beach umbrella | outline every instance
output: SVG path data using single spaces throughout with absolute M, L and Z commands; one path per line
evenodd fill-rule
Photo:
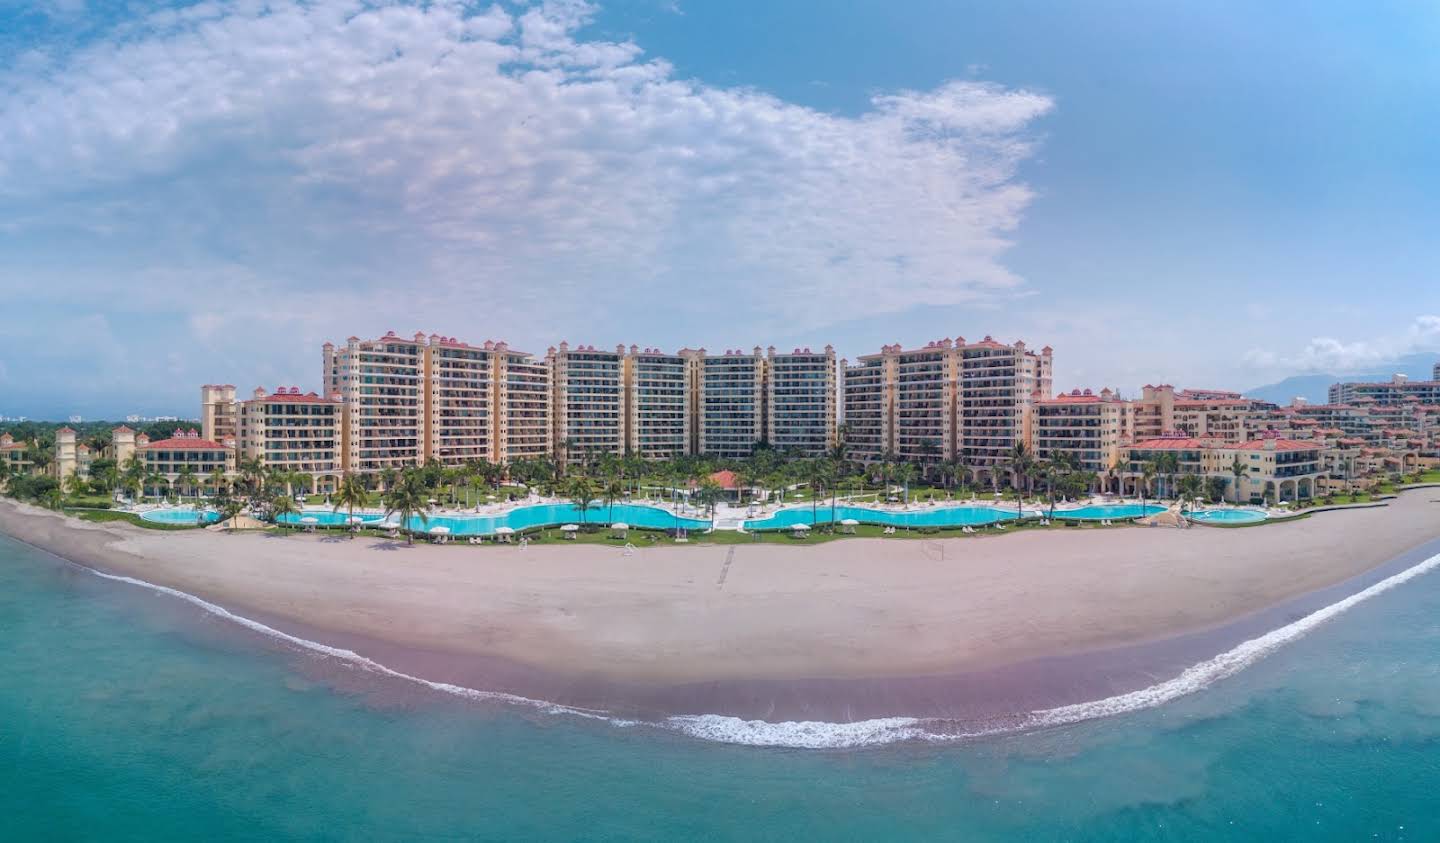
M 792 528 L 797 535 L 802 535 L 808 532 L 811 528 L 809 525 L 801 523 L 793 525 Z
M 429 533 L 437 535 L 447 534 L 451 531 L 447 526 L 440 525 L 429 528 Z
M 364 519 L 360 516 L 350 516 L 348 520 L 350 523 L 355 524 L 362 523 Z
M 579 526 L 575 524 L 566 524 L 561 527 L 562 532 L 572 533 L 579 530 Z
M 432 505 L 437 504 L 438 504 L 438 500 L 434 498 L 429 498 L 428 503 Z
M 611 528 L 614 532 L 623 536 L 628 532 L 629 527 L 628 523 L 622 522 L 616 522 L 611 525 Z
M 318 518 L 311 516 L 305 516 L 300 519 L 300 523 L 305 524 L 318 524 Z
M 854 519 L 847 518 L 842 520 L 841 523 L 844 526 L 856 526 L 859 524 L 858 520 Z

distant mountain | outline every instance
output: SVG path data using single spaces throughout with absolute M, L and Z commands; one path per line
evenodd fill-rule
M 1428 380 L 1432 377 L 1434 364 L 1438 361 L 1437 354 L 1428 352 L 1408 355 L 1377 367 L 1372 371 L 1340 375 L 1326 374 L 1312 374 L 1292 376 L 1278 382 L 1243 391 L 1246 396 L 1287 406 L 1295 397 L 1301 397 L 1312 403 L 1325 403 L 1328 399 L 1328 389 L 1332 384 L 1343 381 L 1387 381 L 1395 374 L 1403 374 L 1413 380 Z

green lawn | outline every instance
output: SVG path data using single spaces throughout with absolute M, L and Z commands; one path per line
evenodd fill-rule
M 67 507 L 65 512 L 82 520 L 99 523 L 110 522 L 127 522 L 146 529 L 167 531 L 200 529 L 195 525 L 186 525 L 164 524 L 147 521 L 132 513 L 109 510 L 85 509 L 78 509 Z

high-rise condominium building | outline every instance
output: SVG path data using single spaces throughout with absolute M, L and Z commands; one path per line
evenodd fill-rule
M 222 441 L 236 438 L 238 433 L 238 405 L 236 399 L 236 386 L 228 384 L 206 384 L 201 387 L 201 434 L 204 439 L 211 441 Z
M 1078 389 L 1054 397 L 1036 400 L 1034 407 L 1034 443 L 1036 458 L 1051 461 L 1068 456 L 1076 469 L 1102 475 L 1116 467 L 1121 456 L 1121 449 L 1129 434 L 1129 417 L 1131 405 L 1107 388 L 1095 393 L 1088 389 L 1082 391 Z
M 459 465 L 479 460 L 495 459 L 495 395 L 496 353 L 493 342 L 487 347 L 470 345 L 454 338 L 431 335 L 425 349 L 425 455 L 447 465 Z
M 546 359 L 552 373 L 554 442 L 558 456 L 570 462 L 579 462 L 595 455 L 624 453 L 625 447 L 625 356 L 623 346 L 611 351 L 583 345 L 571 348 L 567 342 L 561 342 L 557 348 L 551 348 Z
M 707 354 L 704 349 L 683 352 L 692 366 L 692 382 L 695 393 L 693 452 L 727 458 L 749 457 L 764 437 L 765 359 L 757 345 L 750 354 L 739 350 L 730 350 L 718 355 Z
M 837 423 L 837 382 L 836 359 L 833 347 L 827 346 L 820 352 L 813 352 L 808 348 L 797 348 L 789 353 L 777 353 L 773 346 L 768 349 L 764 378 L 766 386 L 766 437 L 773 448 L 816 456 L 826 453 L 835 444 Z
M 509 349 L 505 342 L 494 343 L 496 354 L 495 401 L 497 424 L 495 436 L 496 449 L 492 462 L 507 463 L 519 459 L 532 459 L 547 456 L 552 452 L 553 434 L 551 422 L 552 393 L 550 366 L 528 353 Z
M 632 345 L 625 359 L 624 381 L 625 385 L 626 447 L 628 451 L 646 459 L 661 459 L 672 458 L 689 452 L 691 433 L 691 368 L 685 356 L 679 353 L 669 354 L 654 348 L 642 348 Z
M 1370 399 L 1381 405 L 1399 404 L 1413 398 L 1424 404 L 1440 404 L 1440 372 L 1436 372 L 1434 379 L 1427 381 L 1413 381 L 1400 374 L 1394 375 L 1390 381 L 1374 382 L 1348 382 L 1336 383 L 1329 388 L 1329 404 L 1353 404 L 1365 399 Z
M 1050 396 L 1052 388 L 1052 349 L 1047 345 L 1038 354 L 1028 350 L 1022 341 L 1007 346 L 987 336 L 979 343 L 965 344 L 963 338 L 955 342 L 961 353 L 960 383 L 957 391 L 959 442 L 956 456 L 970 466 L 991 469 L 1004 466 L 1016 444 L 1029 443 L 1033 401 Z
M 1029 441 L 1033 401 L 1050 395 L 1052 351 L 1048 346 L 1038 353 L 1029 351 L 1021 341 L 1009 346 L 987 337 L 979 343 L 943 339 L 909 351 L 898 345 L 885 346 L 879 354 L 864 356 L 845 370 L 843 415 L 850 452 L 857 459 L 874 459 L 892 453 L 902 459 L 926 462 L 958 458 L 975 470 L 1004 464 L 1016 444 Z
M 426 413 L 429 390 L 426 381 L 427 341 L 423 332 L 406 339 L 391 332 L 378 339 L 366 342 L 351 336 L 344 346 L 323 346 L 326 394 L 338 394 L 344 404 L 341 462 L 344 470 L 369 473 L 401 469 L 424 462 L 429 438 L 426 426 Z
M 239 459 L 259 459 L 268 468 L 309 476 L 309 492 L 329 492 L 334 490 L 342 473 L 339 459 L 343 406 L 338 398 L 327 398 L 313 392 L 302 394 L 298 387 L 282 387 L 269 394 L 265 389 L 255 389 L 252 398 L 238 404 L 239 434 L 236 442 Z

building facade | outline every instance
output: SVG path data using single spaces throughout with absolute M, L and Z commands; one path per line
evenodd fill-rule
M 767 350 L 765 379 L 766 389 L 766 438 L 775 449 L 820 457 L 835 445 L 837 429 L 837 363 L 833 347 L 827 346 L 819 353 L 800 347 L 789 353 L 777 353 L 773 346 Z
M 667 459 L 690 453 L 693 367 L 682 353 L 669 354 L 655 348 L 642 348 L 632 345 L 625 359 L 624 383 L 625 387 L 625 446 L 627 451 L 646 459 Z
M 1034 450 L 1036 458 L 1049 461 L 1067 458 L 1075 469 L 1093 473 L 1103 480 L 1119 465 L 1122 447 L 1130 433 L 1130 404 L 1117 396 L 1115 392 L 1107 388 L 1095 393 L 1090 390 L 1073 390 L 1055 397 L 1036 400 L 1034 410 Z
M 724 458 L 742 458 L 750 456 L 765 436 L 764 387 L 765 359 L 758 345 L 749 353 L 732 349 L 718 355 L 706 354 L 704 350 L 685 352 L 692 368 L 695 415 L 692 449 L 694 453 Z
M 612 350 L 597 349 L 594 345 L 571 348 L 567 342 L 561 342 L 557 348 L 551 348 L 546 357 L 552 383 L 553 441 L 557 457 L 571 463 L 577 463 L 601 454 L 622 454 L 626 447 L 625 423 L 626 417 L 625 353 L 623 346 Z
M 343 403 L 337 398 L 326 398 L 313 392 L 302 394 L 298 387 L 282 387 L 271 393 L 257 387 L 251 398 L 239 404 L 239 437 L 236 441 L 238 459 L 254 459 L 269 468 L 308 477 L 309 492 L 326 493 L 336 490 L 341 474 L 341 434 Z

